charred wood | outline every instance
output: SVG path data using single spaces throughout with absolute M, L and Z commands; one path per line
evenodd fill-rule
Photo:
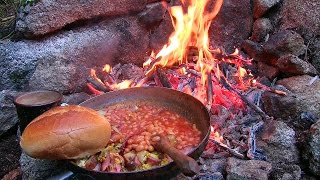
M 100 91 L 105 92 L 109 92 L 111 89 L 106 86 L 106 85 L 99 81 L 95 78 L 91 76 L 88 76 L 87 79 L 88 82 L 94 86 L 94 88 Z
M 115 84 L 116 82 L 112 76 L 108 73 L 105 73 L 104 77 L 103 75 L 104 79 L 103 77 L 103 82 L 105 82 L 106 84 L 106 82 L 110 84 Z
M 228 151 L 229 153 L 238 158 L 243 159 L 245 158 L 245 156 L 237 151 L 237 150 L 231 148 L 225 144 L 221 142 L 219 142 L 213 139 L 208 139 L 211 141 L 216 145 L 223 149 Z
M 205 150 L 201 155 L 202 158 L 218 159 L 225 157 L 228 157 L 229 155 L 229 153 L 225 151 L 220 152 L 216 153 L 212 154 L 214 153 L 207 153 Z
M 196 76 L 201 77 L 201 74 L 195 70 L 191 69 L 186 69 L 186 72 L 192 74 Z
M 256 143 L 256 137 L 255 135 L 256 133 L 263 125 L 264 124 L 263 121 L 261 121 L 256 124 L 252 126 L 248 129 L 249 135 L 248 142 L 248 146 L 247 157 L 250 159 L 262 160 L 266 160 L 266 158 L 261 152 L 257 150 Z
M 266 86 L 260 83 L 257 83 L 255 84 L 257 88 L 262 89 L 266 91 L 274 93 L 280 95 L 285 96 L 288 94 L 286 92 L 272 88 Z
M 247 97 L 243 95 L 237 90 L 232 87 L 226 80 L 225 78 L 221 76 L 220 79 L 222 85 L 227 89 L 231 91 L 236 93 L 242 100 L 244 102 L 252 109 L 257 113 L 264 119 L 262 120 L 267 120 L 271 118 L 266 114 L 256 105 L 247 99 Z
M 161 83 L 163 87 L 172 88 L 172 85 L 169 80 L 166 74 L 166 73 L 162 67 L 158 66 L 156 68 L 157 75 L 159 79 L 159 80 Z
M 96 95 L 100 95 L 104 93 L 104 92 L 98 90 L 90 83 L 86 83 L 86 85 L 90 91 L 91 92 Z

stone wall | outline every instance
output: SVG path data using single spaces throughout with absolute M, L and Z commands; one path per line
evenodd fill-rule
M 122 0 L 118 1 L 102 0 L 83 1 L 45 0 L 37 3 L 33 6 L 27 6 L 20 11 L 16 29 L 22 37 L 16 41 L 0 41 L 0 73 L 4 75 L 0 80 L 0 90 L 9 89 L 53 89 L 65 93 L 80 92 L 91 67 L 101 67 L 105 64 L 130 63 L 141 65 L 152 50 L 157 51 L 166 43 L 173 29 L 170 16 L 160 0 Z M 231 51 L 250 36 L 253 20 L 250 0 L 226 0 L 219 14 L 214 21 L 210 33 L 212 45 L 216 47 L 225 47 Z M 178 4 L 177 0 L 167 1 L 168 5 Z M 236 22 L 245 22 L 240 24 Z

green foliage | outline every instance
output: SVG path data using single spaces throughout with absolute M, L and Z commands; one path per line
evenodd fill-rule
M 20 5 L 24 6 L 28 4 L 32 4 L 31 5 L 35 3 L 37 1 L 35 0 L 18 0 L 20 1 Z

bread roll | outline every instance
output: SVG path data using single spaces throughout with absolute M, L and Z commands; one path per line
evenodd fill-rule
M 80 158 L 97 153 L 105 147 L 110 139 L 111 131 L 111 127 L 108 121 L 95 110 L 83 107 L 82 106 L 70 105 L 71 106 L 57 107 L 46 112 L 35 119 L 25 128 L 21 138 L 20 144 L 25 153 L 34 158 L 47 159 L 75 159 Z

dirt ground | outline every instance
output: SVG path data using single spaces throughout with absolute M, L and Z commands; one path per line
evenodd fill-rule
M 14 128 L 8 132 L 0 137 L 0 179 L 11 179 L 12 178 L 17 179 L 17 175 L 18 177 L 20 172 L 19 167 L 19 160 L 21 153 L 21 149 L 19 145 L 18 139 L 16 135 L 17 128 Z M 7 174 L 9 174 L 4 178 L 3 177 Z

